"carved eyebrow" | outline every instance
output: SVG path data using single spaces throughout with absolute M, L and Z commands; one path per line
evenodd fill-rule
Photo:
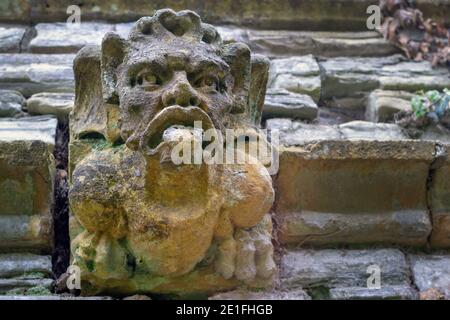
M 186 71 L 193 72 L 199 72 L 203 70 L 208 70 L 213 71 L 215 70 L 225 72 L 229 70 L 231 68 L 225 62 L 218 59 L 205 59 L 201 60 L 192 60 L 188 67 L 190 69 Z
M 130 77 L 135 76 L 141 71 L 144 69 L 148 69 L 153 72 L 161 74 L 167 72 L 168 68 L 166 59 L 148 59 L 150 60 L 145 59 L 147 60 L 142 60 L 135 62 L 131 64 L 128 70 L 128 74 Z

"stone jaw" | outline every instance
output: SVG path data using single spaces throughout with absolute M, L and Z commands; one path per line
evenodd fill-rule
M 71 229 L 73 263 L 81 268 L 85 294 L 101 293 L 128 294 L 136 292 L 175 293 L 179 294 L 208 293 L 231 289 L 243 284 L 253 287 L 270 286 L 276 274 L 271 241 L 272 227 L 269 211 L 274 199 L 270 176 L 263 165 L 200 165 L 198 169 L 186 164 L 180 167 L 162 162 L 162 153 L 147 154 L 130 142 L 130 136 L 136 135 L 145 142 L 149 124 L 158 111 L 171 106 L 158 103 L 167 100 L 167 93 L 173 91 L 175 99 L 180 98 L 180 82 L 168 79 L 155 90 L 144 90 L 133 98 L 139 88 L 131 87 L 128 68 L 139 59 L 165 59 L 164 51 L 152 46 L 153 40 L 186 44 L 191 50 L 176 45 L 171 52 L 185 57 L 174 69 L 173 75 L 199 56 L 204 60 L 223 63 L 224 90 L 211 95 L 191 83 L 191 77 L 183 86 L 190 86 L 199 102 L 194 108 L 207 113 L 216 128 L 249 128 L 259 122 L 268 76 L 268 60 L 261 56 L 251 56 L 248 46 L 241 44 L 222 44 L 220 37 L 214 27 L 202 23 L 196 13 L 185 11 L 176 13 L 170 10 L 160 10 L 154 16 L 140 19 L 126 41 L 113 34 L 106 34 L 101 47 L 84 47 L 78 54 L 74 62 L 76 85 L 76 97 L 74 109 L 71 115 L 70 172 L 72 186 L 69 195 L 72 210 Z M 134 120 L 128 113 L 129 107 L 138 101 L 147 110 Z M 125 128 L 133 128 L 135 133 L 126 132 Z M 179 105 L 191 99 L 181 99 Z

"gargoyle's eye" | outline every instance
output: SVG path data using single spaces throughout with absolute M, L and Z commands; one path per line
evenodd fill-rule
M 219 78 L 215 75 L 205 75 L 196 81 L 195 86 L 199 88 L 204 88 L 210 90 L 219 91 Z
M 156 75 L 150 72 L 146 71 L 139 73 L 136 78 L 135 84 L 142 87 L 149 88 L 154 88 L 160 85 L 161 85 L 161 79 Z

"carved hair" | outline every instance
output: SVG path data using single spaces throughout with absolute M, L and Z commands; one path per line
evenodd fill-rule
M 152 17 L 144 17 L 138 20 L 130 33 L 129 38 L 130 41 L 141 39 L 143 36 L 148 37 L 153 37 L 158 40 L 162 38 L 166 38 L 181 37 L 191 41 L 202 42 L 217 46 L 222 45 L 222 40 L 216 29 L 211 25 L 202 22 L 200 16 L 194 12 L 187 10 L 176 12 L 170 9 L 158 10 Z

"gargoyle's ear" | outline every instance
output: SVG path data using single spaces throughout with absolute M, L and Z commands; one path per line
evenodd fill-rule
M 116 71 L 118 66 L 122 63 L 125 53 L 126 41 L 116 34 L 111 32 L 104 36 L 101 47 L 101 66 L 103 94 L 103 98 L 106 103 L 119 105 L 118 95 L 116 89 L 117 80 Z
M 232 43 L 224 46 L 223 59 L 229 64 L 234 81 L 232 92 L 235 98 L 235 102 L 231 113 L 242 113 L 248 110 L 248 103 L 251 74 L 251 56 L 249 47 L 242 43 Z

